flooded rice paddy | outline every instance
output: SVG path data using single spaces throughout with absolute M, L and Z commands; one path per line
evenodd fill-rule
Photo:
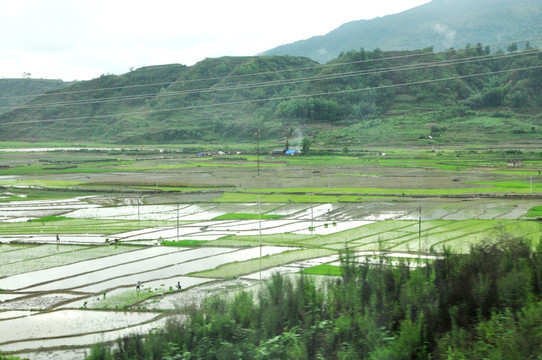
M 430 251 L 439 251 L 444 244 L 456 252 L 467 251 L 471 243 L 510 230 L 518 235 L 535 238 L 540 236 L 540 224 L 521 220 L 533 204 L 529 200 L 466 199 L 389 201 L 377 200 L 360 203 L 300 204 L 215 203 L 147 205 L 139 201 L 116 201 L 120 206 L 111 206 L 97 196 L 62 200 L 16 201 L 0 204 L 0 223 L 22 223 L 52 215 L 60 216 L 71 221 L 117 221 L 138 224 L 128 231 L 112 232 L 105 225 L 98 231 L 83 233 L 60 232 L 59 242 L 54 232 L 32 233 L 16 232 L 0 236 L 0 328 L 14 331 L 0 331 L 0 350 L 28 356 L 33 359 L 66 358 L 83 352 L 77 348 L 88 346 L 98 341 L 110 341 L 132 332 L 144 332 L 160 326 L 187 306 L 198 306 L 207 297 L 248 288 L 256 288 L 260 282 L 275 273 L 295 274 L 304 269 L 321 264 L 338 265 L 338 251 L 347 246 L 354 249 L 361 261 L 380 261 L 381 257 L 393 258 L 392 264 L 414 258 L 435 259 Z M 281 219 L 243 220 L 241 214 L 258 214 L 260 208 L 266 215 L 281 215 Z M 164 247 L 165 240 L 187 245 L 198 240 L 200 247 Z M 239 220 L 217 220 L 218 215 L 239 214 Z M 234 268 L 234 277 L 220 275 L 223 266 L 228 266 L 229 275 Z M 162 221 L 164 226 L 145 226 L 144 221 Z M 261 255 L 264 265 L 256 266 Z

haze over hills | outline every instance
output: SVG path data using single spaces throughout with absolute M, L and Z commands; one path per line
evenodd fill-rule
M 452 47 L 456 48 L 478 43 L 487 44 L 498 44 L 510 41 L 533 39 L 542 37 L 542 7 L 538 0 L 434 0 L 428 3 L 400 13 L 368 20 L 361 20 L 349 22 L 326 34 L 284 45 L 266 51 L 261 55 L 280 55 L 305 56 L 322 63 L 338 57 L 340 53 L 358 49 L 373 50 L 377 48 L 383 50 L 414 50 L 433 46 L 434 51 L 441 51 Z M 540 45 L 540 41 L 531 41 L 531 45 Z

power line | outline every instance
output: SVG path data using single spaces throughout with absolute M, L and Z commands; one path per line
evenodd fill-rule
M 533 49 L 534 50 L 500 55 L 494 55 L 476 56 L 467 58 L 455 59 L 403 65 L 385 68 L 354 71 L 342 73 L 337 73 L 290 79 L 272 80 L 263 82 L 206 88 L 193 89 L 177 91 L 171 91 L 163 93 L 155 93 L 135 95 L 117 96 L 95 99 L 76 100 L 70 101 L 13 106 L 0 107 L 0 109 L 23 109 L 40 108 L 56 106 L 66 106 L 85 105 L 109 102 L 120 101 L 142 100 L 150 98 L 165 97 L 173 96 L 234 90 L 243 90 L 255 88 L 274 86 L 282 86 L 305 82 L 309 82 L 327 80 L 331 80 L 356 76 L 376 74 L 388 72 L 392 72 L 414 70 L 421 70 L 426 68 L 435 67 L 451 66 L 455 65 L 494 60 L 499 60 L 514 57 L 527 56 L 534 55 L 541 52 L 541 50 Z
M 79 90 L 74 90 L 62 92 L 51 92 L 34 95 L 20 95 L 16 96 L 0 97 L 0 100 L 14 99 L 19 98 L 34 98 L 63 95 L 84 93 L 111 90 L 119 90 L 133 88 L 170 85 L 175 83 L 179 84 L 190 83 L 205 81 L 217 81 L 227 79 L 233 79 L 289 72 L 311 70 L 316 69 L 342 66 L 382 61 L 432 55 L 443 55 L 447 53 L 454 53 L 462 49 L 461 48 L 455 49 L 451 48 L 437 53 L 431 52 L 418 52 L 421 50 L 415 50 L 414 53 L 388 57 L 368 59 L 348 62 L 332 63 L 322 64 L 313 66 L 290 69 L 276 70 L 245 74 L 231 75 L 216 77 L 189 79 L 177 81 L 162 82 L 145 84 L 138 84 L 114 87 Z M 542 37 L 495 43 L 484 46 L 491 47 L 542 40 Z M 175 66 L 184 67 L 184 65 L 178 64 L 172 64 L 160 66 Z M 158 66 L 150 66 L 147 68 L 155 68 Z M 479 48 L 478 46 L 473 46 L 474 49 Z
M 246 100 L 200 105 L 196 105 L 166 109 L 142 111 L 138 112 L 130 112 L 115 114 L 110 114 L 64 118 L 18 121 L 7 123 L 0 123 L 0 125 L 12 125 L 34 123 L 39 123 L 61 121 L 69 121 L 90 120 L 102 118 L 112 118 L 125 116 L 144 115 L 159 113 L 206 108 L 264 102 L 282 100 L 289 100 L 299 98 L 317 97 L 322 96 L 336 95 L 355 92 L 375 90 L 415 85 L 420 85 L 445 81 L 485 76 L 512 72 L 536 69 L 542 68 L 542 64 L 536 66 L 532 66 L 489 72 L 480 73 L 465 75 L 460 75 L 437 79 L 432 79 L 398 84 L 384 85 L 359 89 L 347 89 L 327 92 L 308 94 L 303 94 L 287 96 L 269 98 Z

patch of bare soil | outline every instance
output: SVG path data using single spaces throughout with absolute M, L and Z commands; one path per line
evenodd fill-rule
M 26 310 L 47 309 L 52 308 L 59 304 L 77 297 L 79 297 L 75 295 L 65 294 L 45 294 L 47 295 L 42 295 L 26 297 L 15 299 L 10 301 L 0 302 L 0 310 Z

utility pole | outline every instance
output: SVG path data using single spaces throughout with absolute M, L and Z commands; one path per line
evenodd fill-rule
M 314 229 L 313 220 L 314 219 L 313 212 L 313 193 L 310 193 L 311 199 L 311 235 Z
M 259 177 L 260 173 L 260 129 L 258 129 L 257 132 L 257 174 Z
M 258 221 L 260 232 L 260 281 L 262 278 L 262 213 L 261 200 L 261 196 L 262 195 L 258 194 Z
M 140 227 L 140 194 L 138 194 L 137 203 L 137 216 L 138 226 L 138 230 Z
M 177 202 L 177 241 L 179 241 L 179 205 Z
M 421 205 L 419 208 L 419 263 L 421 260 L 421 250 L 422 252 L 421 243 L 421 218 L 422 220 L 421 213 Z

